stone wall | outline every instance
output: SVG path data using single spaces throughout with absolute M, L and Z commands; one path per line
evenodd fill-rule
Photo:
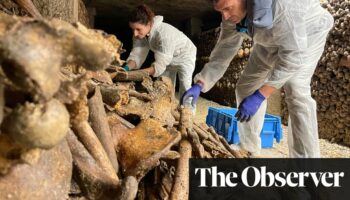
M 76 22 L 77 20 L 86 26 L 90 26 L 89 23 L 89 18 L 87 10 L 82 0 L 49 0 L 51 1 L 45 0 L 32 0 L 33 3 L 39 11 L 43 17 L 50 19 L 52 18 L 56 18 L 70 22 Z M 22 16 L 28 15 L 28 13 L 11 0 L 2 0 L 0 3 L 0 11 L 4 12 L 8 14 L 12 14 Z

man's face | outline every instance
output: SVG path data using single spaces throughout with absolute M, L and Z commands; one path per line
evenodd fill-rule
M 218 2 L 216 3 L 214 3 L 214 9 L 219 12 L 220 12 L 222 16 L 225 21 L 227 20 L 232 22 L 234 23 L 238 23 L 245 17 L 246 13 L 246 0 L 218 0 Z
M 151 23 L 149 23 L 146 25 L 139 23 L 135 22 L 137 23 L 129 23 L 130 28 L 132 29 L 133 35 L 134 37 L 138 39 L 142 39 L 150 32 L 151 28 Z

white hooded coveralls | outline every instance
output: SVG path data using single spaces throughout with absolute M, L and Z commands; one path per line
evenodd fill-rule
M 237 107 L 246 96 L 248 96 L 264 85 L 268 85 L 278 89 L 284 86 L 289 114 L 288 145 L 290 157 L 320 157 L 316 111 L 316 103 L 311 96 L 310 82 L 312 76 L 324 49 L 327 35 L 333 24 L 333 18 L 327 11 L 320 6 L 319 0 L 272 0 L 272 13 L 273 17 L 272 28 L 266 29 L 254 27 L 253 44 L 253 50 L 250 56 L 248 64 L 244 70 L 237 84 L 236 91 Z M 230 62 L 237 53 L 244 38 L 249 36 L 245 33 L 237 32 L 234 24 L 224 20 L 221 24 L 221 33 L 216 45 L 210 56 L 210 60 L 204 67 L 202 71 L 195 76 L 195 82 L 200 80 L 205 84 L 201 92 L 207 92 L 221 78 L 228 67 Z M 260 133 L 262 129 L 267 105 L 266 99 L 249 122 L 238 123 L 238 131 L 241 143 L 241 147 L 252 153 L 259 154 L 261 147 Z
M 155 60 L 153 64 L 155 71 L 154 77 L 162 76 L 166 76 L 170 78 L 175 88 L 177 73 L 179 77 L 179 96 L 181 97 L 183 93 L 191 87 L 192 80 L 192 76 L 195 66 L 196 54 L 197 50 L 195 46 L 189 38 L 185 34 L 169 24 L 163 22 L 163 16 L 155 16 L 149 35 L 142 39 L 133 38 L 133 47 L 127 61 L 132 60 L 136 62 L 137 69 L 139 69 L 145 60 L 149 51 L 150 50 L 154 52 Z

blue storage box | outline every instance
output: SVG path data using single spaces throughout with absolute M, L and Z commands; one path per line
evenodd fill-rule
M 227 140 L 229 144 L 238 144 L 239 140 L 237 122 L 236 118 L 234 117 L 238 109 L 232 108 L 214 108 L 210 107 L 208 110 L 208 114 L 206 118 L 206 123 L 214 128 L 218 134 L 223 136 Z M 265 115 L 263 128 L 260 135 L 261 139 L 261 143 L 262 148 L 269 148 L 273 147 L 273 141 L 275 137 L 277 143 L 281 142 L 282 136 L 282 132 L 281 121 L 280 117 L 268 114 Z

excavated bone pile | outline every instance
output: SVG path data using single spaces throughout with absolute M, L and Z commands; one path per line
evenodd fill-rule
M 116 37 L 97 30 L 88 29 L 81 24 L 72 24 L 55 19 L 48 20 L 11 16 L 0 12 L 0 172 L 0 199 L 12 198 L 17 199 L 63 199 L 78 197 L 89 199 L 111 199 L 132 200 L 137 196 L 142 199 L 152 197 L 160 199 L 188 199 L 188 179 L 189 158 L 240 158 L 247 157 L 247 152 L 232 150 L 223 137 L 216 134 L 214 130 L 204 124 L 196 124 L 192 122 L 192 113 L 189 108 L 179 107 L 174 95 L 173 87 L 170 80 L 164 77 L 154 80 L 147 74 L 137 71 L 125 72 L 121 67 L 124 61 L 120 60 L 123 45 Z

